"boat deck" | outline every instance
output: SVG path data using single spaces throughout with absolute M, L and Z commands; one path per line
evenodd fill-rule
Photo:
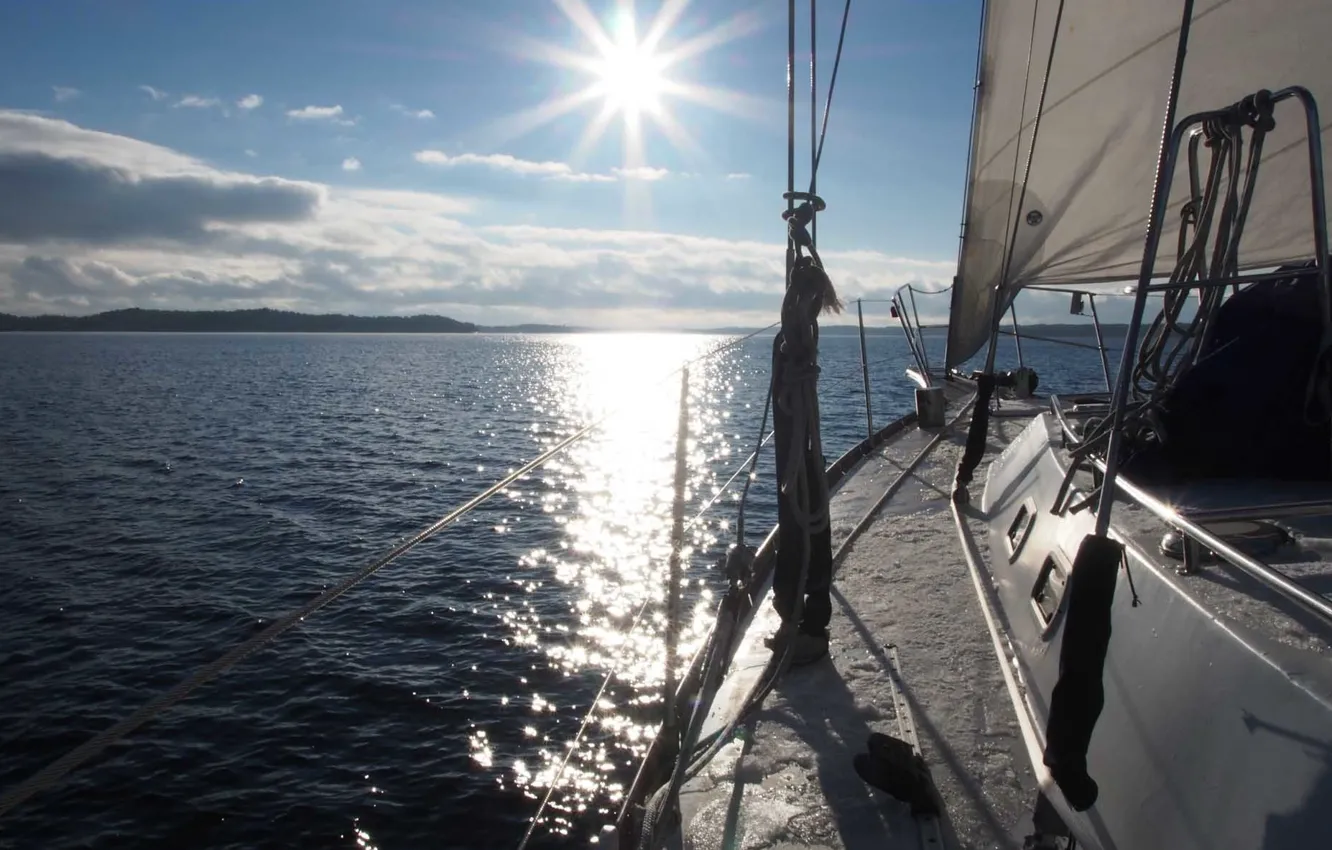
M 1020 848 L 1032 828 L 1030 814 L 1038 785 L 954 525 L 949 495 L 969 416 L 937 432 L 911 427 L 853 471 L 832 500 L 833 544 L 835 549 L 919 454 L 927 452 L 838 565 L 829 658 L 791 672 L 728 746 L 684 790 L 681 799 L 687 848 L 716 848 Z M 1114 527 L 1157 573 L 1203 604 L 1268 657 L 1291 652 L 1325 657 L 1332 649 L 1308 614 L 1225 564 L 1209 563 L 1188 577 L 1175 575 L 1180 563 L 1161 554 L 1159 544 L 1167 526 L 1144 509 L 1121 499 L 1116 501 Z M 939 820 L 914 818 L 907 805 L 863 784 L 852 765 L 872 731 L 910 740 L 922 754 L 944 804 Z M 1328 594 L 1332 548 L 1328 516 L 1307 514 L 1281 520 L 1297 542 L 1283 548 L 1267 562 L 1316 593 Z M 761 639 L 777 630 L 778 618 L 765 601 L 742 645 L 712 712 L 719 720 L 734 715 L 770 658 Z M 1047 407 L 1044 401 L 1006 401 L 991 418 L 986 453 L 970 490 L 978 505 L 989 466 Z M 970 540 L 988 560 L 990 531 L 976 510 L 967 510 Z M 1230 509 L 1179 497 L 1168 500 L 1201 520 Z M 1332 684 L 1303 664 L 1305 688 L 1332 696 Z M 1272 503 L 1250 489 L 1248 505 Z M 1088 492 L 1092 483 L 1081 473 L 1073 483 Z M 1213 502 L 1224 497 L 1225 488 L 1213 488 Z
M 685 790 L 681 799 L 688 848 L 876 848 L 1020 848 L 1031 827 L 1029 815 L 1036 791 L 1015 716 L 958 541 L 948 496 L 965 435 L 966 417 L 948 429 L 847 553 L 837 571 L 829 657 L 809 667 L 793 669 L 739 734 Z M 851 763 L 875 730 L 918 743 L 945 806 L 940 819 L 914 819 L 906 805 L 862 783 Z M 935 433 L 914 427 L 867 459 L 832 498 L 833 544 L 836 548 L 903 470 L 928 446 Z M 777 629 L 778 620 L 766 602 L 739 651 L 733 672 L 714 706 L 714 715 L 732 708 L 769 656 L 760 640 Z M 1006 408 L 1024 414 L 1023 420 L 991 420 L 999 444 L 1035 410 Z M 977 523 L 972 533 L 984 548 L 987 533 Z M 986 461 L 1003 448 L 992 440 Z M 972 489 L 985 479 L 982 465 Z

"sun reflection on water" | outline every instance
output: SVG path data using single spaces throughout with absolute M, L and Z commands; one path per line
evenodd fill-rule
M 560 711 L 531 686 L 529 723 L 521 731 L 529 750 L 506 765 L 505 779 L 535 801 L 556 783 L 544 826 L 563 835 L 592 805 L 605 815 L 623 794 L 622 779 L 648 748 L 660 720 L 660 689 L 664 678 L 665 584 L 670 552 L 674 465 L 680 384 L 670 373 L 717 344 L 717 337 L 686 334 L 596 334 L 566 338 L 550 349 L 561 382 L 531 400 L 534 415 L 547 424 L 553 415 L 561 424 L 555 433 L 546 424 L 532 425 L 541 449 L 589 421 L 609 416 L 602 426 L 530 481 L 520 483 L 509 496 L 545 512 L 559 529 L 555 539 L 524 554 L 512 579 L 517 591 L 502 615 L 514 645 L 528 649 L 561 677 L 613 678 L 594 710 L 588 734 L 574 744 L 576 725 L 558 724 Z M 732 401 L 736 382 L 735 361 L 720 356 L 690 368 L 687 517 L 721 485 L 712 466 L 741 460 L 749 448 L 732 457 L 733 430 L 749 431 L 758 421 L 737 426 L 723 409 Z M 692 607 L 682 630 L 682 666 L 702 644 L 715 602 L 704 584 L 709 564 L 724 543 L 718 536 L 729 524 L 730 512 L 720 505 L 709 519 L 689 527 L 684 551 L 686 600 Z M 496 757 L 483 729 L 470 735 L 473 759 L 479 766 L 492 767 Z M 587 704 L 563 707 L 566 716 L 588 712 Z M 549 600 L 558 594 L 563 609 L 551 610 Z

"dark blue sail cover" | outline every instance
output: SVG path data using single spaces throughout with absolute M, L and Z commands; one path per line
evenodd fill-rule
M 1143 483 L 1172 483 L 1203 478 L 1256 478 L 1311 481 L 1332 480 L 1332 424 L 1311 390 L 1323 338 L 1318 277 L 1307 275 L 1270 283 L 1253 284 L 1237 292 L 1217 309 L 1211 333 L 1197 362 L 1168 392 L 1159 408 L 1159 442 L 1141 447 L 1125 461 L 1124 472 Z

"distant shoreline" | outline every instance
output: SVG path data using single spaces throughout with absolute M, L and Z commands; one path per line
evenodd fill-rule
M 436 315 L 392 316 L 358 316 L 338 314 L 308 314 L 268 309 L 221 311 L 178 311 L 131 308 L 82 316 L 22 316 L 0 313 L 0 333 L 31 332 L 178 333 L 326 333 L 463 334 L 492 333 L 533 334 L 613 333 L 615 330 L 529 323 L 505 326 L 485 326 Z M 1068 336 L 1079 336 L 1094 333 L 1090 321 L 1078 323 L 1021 325 L 1022 334 Z M 755 329 L 734 327 L 708 329 L 661 329 L 657 332 L 712 334 L 752 334 Z M 859 333 L 855 325 L 832 325 L 821 328 L 822 335 L 839 336 Z M 866 327 L 866 333 L 877 336 L 902 334 L 899 327 Z M 1126 332 L 1127 324 L 1103 324 L 1102 330 L 1111 335 Z M 926 328 L 926 333 L 944 333 L 944 328 Z

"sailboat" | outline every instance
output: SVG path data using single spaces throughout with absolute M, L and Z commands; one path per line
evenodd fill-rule
M 670 686 L 662 729 L 604 842 L 622 847 L 1005 847 L 1158 850 L 1322 847 L 1332 830 L 1332 279 L 1329 273 L 1324 132 L 1318 106 L 1332 95 L 1332 6 L 1310 0 L 1129 0 L 1111 5 L 1038 0 L 984 3 L 961 242 L 943 363 L 934 365 L 905 288 L 894 302 L 912 353 L 917 411 L 877 430 L 809 485 L 796 455 L 818 450 L 817 417 L 796 427 L 781 493 L 799 493 L 802 509 L 753 552 L 736 547 L 724 563 L 730 587 L 706 645 Z M 1076 314 L 1090 304 L 1106 381 L 1103 391 L 1043 396 L 1030 368 L 999 369 L 997 339 L 1019 293 L 1064 293 Z M 784 351 L 817 361 L 817 311 L 792 309 L 818 299 L 798 293 L 819 261 L 805 228 L 825 202 L 799 191 L 788 168 L 788 290 L 774 360 L 774 393 L 781 393 Z M 828 658 L 794 669 L 791 637 L 802 611 L 770 601 L 794 559 L 802 592 L 823 559 L 834 574 Z M 1117 373 L 1112 375 L 1096 298 L 1129 298 L 1133 306 Z M 789 163 L 794 164 L 794 94 L 788 72 Z M 796 7 L 790 3 L 789 62 L 795 63 Z
M 809 190 L 795 184 L 795 0 L 789 0 L 787 286 L 774 348 L 770 406 L 776 433 L 779 526 L 755 549 L 738 540 L 718 567 L 726 585 L 709 636 L 693 659 L 682 659 L 679 634 L 688 392 L 682 390 L 662 724 L 601 847 L 1013 847 L 1112 850 L 1228 850 L 1324 846 L 1332 832 L 1332 314 L 1321 103 L 1332 97 L 1332 7 L 1322 0 L 1124 0 L 1112 5 L 1054 0 L 995 0 L 984 4 L 958 271 L 951 289 L 946 351 L 936 365 L 906 286 L 893 301 L 911 352 L 917 410 L 876 429 L 866 388 L 866 439 L 826 467 L 819 432 L 818 319 L 839 300 L 816 246 L 818 145 L 812 145 Z M 589 423 L 487 489 L 1 795 L 0 818 L 64 778 L 590 432 Z M 1020 293 L 1062 293 L 1090 308 L 1106 379 L 1104 391 L 1042 396 L 1031 368 L 1000 369 L 997 341 Z M 1117 375 L 1112 375 L 1096 304 L 1108 295 L 1133 301 Z

